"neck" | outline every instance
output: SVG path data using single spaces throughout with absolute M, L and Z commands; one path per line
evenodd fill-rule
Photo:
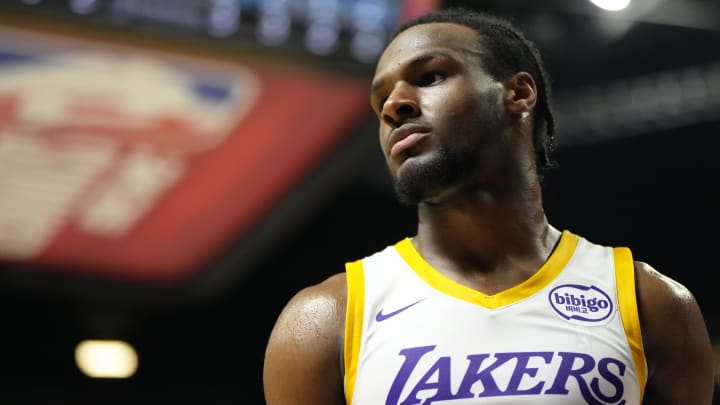
M 506 282 L 495 281 L 498 290 L 526 279 L 539 268 L 551 253 L 560 236 L 560 231 L 550 225 L 544 212 L 539 184 L 536 180 L 506 192 L 492 192 L 487 189 L 458 192 L 444 197 L 442 201 L 424 202 L 418 206 L 418 234 L 412 241 L 422 255 L 435 267 L 453 278 L 460 279 L 472 274 L 481 274 L 485 276 L 504 273 Z M 475 287 L 481 290 L 489 290 L 484 287 Z

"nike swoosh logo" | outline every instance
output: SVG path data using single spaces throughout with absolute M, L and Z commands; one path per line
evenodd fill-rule
M 424 298 L 419 300 L 408 305 L 391 312 L 384 314 L 382 309 L 376 314 L 375 321 L 380 322 L 388 319 L 408 309 L 424 300 Z

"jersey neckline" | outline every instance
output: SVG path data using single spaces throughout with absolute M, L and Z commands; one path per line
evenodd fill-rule
M 575 251 L 579 240 L 578 236 L 567 230 L 563 230 L 557 245 L 540 269 L 526 280 L 515 286 L 492 295 L 488 295 L 457 282 L 444 275 L 427 262 L 414 247 L 410 238 L 406 237 L 395 244 L 395 249 L 417 275 L 434 288 L 444 293 L 465 301 L 479 305 L 490 309 L 494 309 L 509 305 L 535 294 L 550 283 L 563 270 Z

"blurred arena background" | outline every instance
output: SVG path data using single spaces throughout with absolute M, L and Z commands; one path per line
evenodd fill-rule
M 404 20 L 434 8 L 462 5 L 501 14 L 516 21 L 539 46 L 551 77 L 559 135 L 556 156 L 561 169 L 546 175 L 545 202 L 551 223 L 588 236 L 596 242 L 631 246 L 636 256 L 686 284 L 698 298 L 715 343 L 720 345 L 720 310 L 713 271 L 718 238 L 720 119 L 720 4 L 715 0 L 544 0 L 445 0 L 7 0 L 0 2 L 0 294 L 2 329 L 0 336 L 0 402 L 10 404 L 262 404 L 261 370 L 264 346 L 277 313 L 296 290 L 343 269 L 344 262 L 365 255 L 414 231 L 414 212 L 396 204 L 377 144 L 375 120 L 366 101 L 373 63 L 392 29 Z M 84 351 L 92 341 L 117 343 L 127 368 L 110 369 L 112 354 Z M 106 360 L 98 369 L 83 361 Z

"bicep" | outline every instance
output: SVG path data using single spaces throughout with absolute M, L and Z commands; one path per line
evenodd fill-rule
M 266 404 L 271 405 L 332 405 L 343 404 L 343 384 L 339 361 L 340 357 L 342 329 L 344 325 L 344 300 L 326 288 L 328 281 L 326 283 L 303 290 L 294 296 L 281 312 L 272 330 L 266 348 L 263 373 L 263 381 Z
M 636 268 L 638 283 L 638 293 L 643 333 L 643 339 L 649 371 L 644 403 L 651 404 L 711 404 L 714 385 L 714 372 L 711 342 L 701 310 L 694 296 L 685 286 L 663 275 L 644 263 L 638 262 Z

